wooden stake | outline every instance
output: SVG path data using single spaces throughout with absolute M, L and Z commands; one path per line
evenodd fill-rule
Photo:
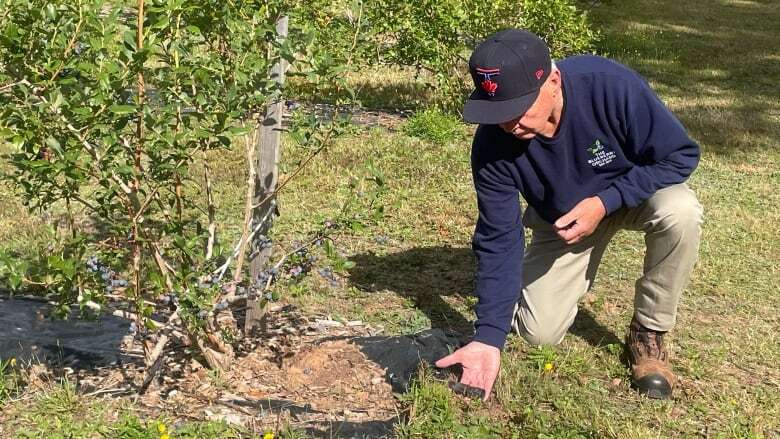
M 144 94 L 144 81 L 143 70 L 138 72 L 137 86 L 138 100 L 138 119 L 136 129 L 136 141 L 134 159 L 134 175 L 133 180 L 132 195 L 137 199 L 140 188 L 140 182 L 142 170 L 141 159 L 143 140 L 143 116 Z M 133 271 L 134 297 L 136 304 L 140 303 L 141 291 L 141 262 L 142 244 L 140 238 L 140 233 L 138 211 L 131 212 L 132 221 L 133 257 L 132 255 Z M 144 0 L 138 0 L 137 33 L 137 51 L 141 51 L 143 47 Z M 148 357 L 151 353 L 145 352 Z
M 270 230 L 272 222 L 273 211 L 276 207 L 276 197 L 270 196 L 275 190 L 278 182 L 278 163 L 280 154 L 281 130 L 283 111 L 283 103 L 281 98 L 276 102 L 271 103 L 267 106 L 265 116 L 262 122 L 260 140 L 257 150 L 256 178 L 254 204 L 258 207 L 254 208 L 253 217 L 256 222 L 267 218 L 259 231 L 259 235 L 266 236 Z M 258 248 L 259 239 L 253 239 L 251 250 L 251 272 L 250 285 L 261 272 L 272 254 L 272 248 Z M 264 314 L 261 298 L 253 297 L 248 300 L 245 325 L 245 333 L 249 333 L 255 326 L 259 324 Z M 271 71 L 271 78 L 278 83 L 281 88 L 283 84 L 287 62 L 280 58 Z M 287 37 L 288 17 L 280 17 L 276 24 L 276 31 L 280 38 Z

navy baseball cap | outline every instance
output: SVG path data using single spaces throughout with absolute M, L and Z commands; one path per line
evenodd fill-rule
M 490 36 L 475 49 L 469 60 L 469 68 L 475 87 L 464 107 L 463 116 L 466 122 L 484 124 L 499 124 L 513 119 L 525 113 L 538 97 L 540 88 L 550 74 L 551 68 L 551 60 L 549 50 L 545 42 L 533 33 L 517 29 L 506 29 L 498 32 Z

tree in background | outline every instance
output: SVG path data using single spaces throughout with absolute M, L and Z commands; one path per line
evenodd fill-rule
M 433 104 L 441 110 L 458 113 L 471 86 L 467 68 L 468 55 L 483 38 L 498 30 L 511 27 L 524 28 L 536 33 L 548 43 L 553 57 L 560 58 L 573 54 L 590 52 L 598 34 L 590 28 L 586 15 L 578 9 L 571 0 L 497 0 L 488 2 L 472 0 L 426 0 L 411 2 L 392 0 L 379 0 L 370 2 L 314 0 L 296 9 L 299 20 L 317 23 L 320 30 L 316 36 L 320 46 L 334 58 L 355 59 L 357 63 L 365 65 L 386 64 L 412 67 L 429 73 L 434 79 L 429 85 L 433 93 Z M 359 34 L 349 31 L 356 27 L 361 28 Z

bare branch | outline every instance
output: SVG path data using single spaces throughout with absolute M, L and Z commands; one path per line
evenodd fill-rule
M 82 197 L 76 194 L 76 195 L 71 196 L 73 200 L 78 202 L 89 209 L 94 213 L 98 213 L 98 208 L 82 198 Z M 109 219 L 110 221 L 109 217 L 104 219 Z
M 253 209 L 260 206 L 275 196 L 294 178 L 303 170 L 312 159 L 328 146 L 328 143 L 332 134 L 335 129 L 334 125 L 331 125 L 324 138 L 319 148 L 309 155 L 292 174 L 264 199 L 252 206 Z
M 170 277 L 170 272 L 173 271 L 168 263 L 166 262 L 161 253 L 157 242 L 150 242 L 149 245 L 152 251 L 155 262 L 163 276 L 167 287 L 169 291 L 173 291 L 174 287 Z
M 22 79 L 22 80 L 0 87 L 0 93 L 5 92 L 19 85 L 24 85 L 31 86 L 31 84 L 26 79 Z
M 242 241 L 239 241 L 236 245 L 232 253 L 225 262 L 224 264 L 212 272 L 212 275 L 218 275 L 216 282 L 220 281 L 233 259 L 238 255 Z M 256 233 L 259 231 L 274 211 L 274 209 L 270 209 L 266 214 L 254 227 L 248 236 L 246 241 L 251 241 Z
M 139 207 L 134 216 L 133 221 L 138 221 L 148 206 L 154 198 L 162 185 L 158 185 L 158 186 L 154 188 L 152 192 L 146 197 L 143 204 Z
M 135 313 L 129 311 L 117 309 L 117 310 L 112 311 L 111 315 L 118 317 L 126 319 L 133 321 L 137 323 L 141 322 L 142 319 Z M 158 329 L 166 324 L 152 319 L 147 320 L 152 327 L 152 329 Z
M 140 186 L 140 179 L 143 172 L 141 165 L 141 158 L 143 142 L 144 119 L 143 115 L 144 99 L 144 82 L 143 65 L 138 72 L 138 117 L 136 129 L 136 142 L 134 154 L 134 170 L 132 191 L 129 195 L 133 201 L 133 211 L 129 212 L 132 219 L 132 257 L 134 297 L 137 301 L 141 296 L 141 270 L 142 244 L 140 240 L 140 233 L 139 220 L 136 215 L 140 208 L 138 197 Z M 137 38 L 135 50 L 139 51 L 143 49 L 144 0 L 138 0 L 137 27 L 136 34 Z M 155 362 L 149 360 L 149 355 L 147 351 L 147 367 Z M 166 339 L 163 345 L 167 341 L 167 337 L 163 335 Z M 162 267 L 161 272 L 165 273 Z M 158 345 L 161 351 L 162 346 Z M 155 370 L 156 366 L 150 369 Z
M 177 309 L 172 313 L 152 350 L 145 355 L 146 375 L 141 386 L 141 392 L 144 392 L 154 378 L 154 377 L 159 370 L 161 357 L 165 347 L 170 339 L 169 333 L 172 329 L 176 320 L 178 319 L 178 314 L 179 310 Z
M 256 171 L 254 157 L 259 129 L 255 128 L 254 135 L 250 138 L 246 138 L 246 152 L 249 171 L 248 173 L 247 188 L 244 217 L 243 228 L 236 265 L 233 278 L 233 282 L 228 291 L 227 298 L 232 299 L 235 293 L 235 288 L 242 277 L 242 268 L 245 256 L 248 239 L 249 230 L 251 226 L 253 209 L 252 205 L 253 197 L 255 192 L 256 176 Z
M 353 37 L 352 45 L 350 49 L 346 65 L 349 66 L 352 64 L 352 57 L 355 51 L 357 44 L 358 38 L 360 31 L 361 21 L 363 13 L 363 2 L 359 2 L 360 8 L 358 13 L 357 22 L 355 29 L 355 33 Z

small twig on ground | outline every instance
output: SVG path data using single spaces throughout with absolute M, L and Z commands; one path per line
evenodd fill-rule
M 105 394 L 110 394 L 114 395 L 118 394 L 127 393 L 131 391 L 131 389 L 129 388 L 115 388 L 111 389 L 103 389 L 88 393 L 83 396 L 89 397 Z

